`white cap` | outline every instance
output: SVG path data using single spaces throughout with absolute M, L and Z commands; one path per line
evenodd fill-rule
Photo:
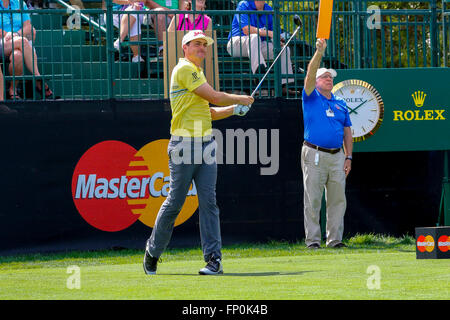
M 214 42 L 215 41 L 211 38 L 207 36 L 206 36 L 204 32 L 200 30 L 192 30 L 187 33 L 184 36 L 182 40 L 182 45 L 184 45 L 191 41 L 198 39 L 203 39 L 207 41 L 207 45 L 209 46 L 213 44 Z
M 328 72 L 328 74 L 329 72 L 334 79 L 337 75 L 337 72 L 333 69 L 321 68 L 320 67 L 317 71 L 316 75 L 316 79 Z

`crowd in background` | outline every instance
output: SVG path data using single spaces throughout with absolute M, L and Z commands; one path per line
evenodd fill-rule
M 36 76 L 35 89 L 43 99 L 55 99 L 53 92 L 45 82 L 38 66 L 38 58 L 33 43 L 36 36 L 36 30 L 31 24 L 30 14 L 26 10 L 52 7 L 56 8 L 59 5 L 43 0 L 0 0 L 0 9 L 2 38 L 0 43 L 1 49 L 2 71 L 10 75 L 14 75 L 17 79 L 1 86 L 0 99 L 20 100 L 24 98 L 20 91 L 21 85 L 20 76 L 24 74 L 24 68 Z M 142 25 L 148 25 L 154 30 L 159 44 L 157 51 L 158 59 L 164 56 L 162 43 L 164 31 L 187 30 L 212 30 L 213 24 L 212 18 L 205 14 L 171 14 L 170 10 L 193 10 L 192 0 L 113 0 L 113 11 L 122 13 L 113 15 L 113 24 L 118 30 L 118 36 L 114 40 L 114 47 L 119 53 L 126 39 L 132 54 L 131 63 L 145 61 L 141 54 L 140 44 L 142 29 Z M 236 57 L 250 58 L 253 73 L 263 74 L 267 68 L 266 59 L 273 59 L 273 24 L 271 15 L 253 15 L 235 14 L 230 30 L 229 40 L 227 48 L 230 55 Z M 252 1 L 242 0 L 237 6 L 237 11 L 246 10 L 273 10 L 265 1 Z M 292 74 L 292 65 L 288 48 L 281 58 L 282 74 Z M 207 6 L 206 0 L 195 0 L 196 11 L 204 11 Z M 81 0 L 70 0 L 70 4 L 81 9 L 87 8 Z M 23 9 L 25 13 L 1 13 L 1 10 L 15 10 Z M 294 80 L 283 78 L 283 94 L 287 91 L 286 82 Z M 97 20 L 105 26 L 106 17 L 102 16 Z M 102 0 L 101 7 L 106 12 L 106 1 Z M 135 13 L 142 10 L 143 14 Z M 3 83 L 3 73 L 0 77 Z

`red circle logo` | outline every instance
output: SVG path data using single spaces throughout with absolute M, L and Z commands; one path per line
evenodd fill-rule
M 438 247 L 440 251 L 445 252 L 449 251 L 450 249 L 450 237 L 446 235 L 443 235 L 439 237 L 438 242 Z
M 430 235 L 425 236 L 421 235 L 420 235 L 417 240 L 416 245 L 417 245 L 417 249 L 421 252 L 426 252 L 424 251 L 431 252 L 434 250 L 435 245 L 434 238 Z
M 149 227 L 153 227 L 158 211 L 168 194 L 170 177 L 167 151 L 168 139 L 150 142 L 138 151 L 127 144 L 119 141 L 103 141 L 91 147 L 80 159 L 75 168 L 72 179 L 72 195 L 76 208 L 83 218 L 91 225 L 100 230 L 113 232 L 125 229 L 139 220 Z M 191 217 L 198 207 L 198 199 L 195 185 L 192 184 L 183 207 L 175 222 L 175 226 L 181 224 Z

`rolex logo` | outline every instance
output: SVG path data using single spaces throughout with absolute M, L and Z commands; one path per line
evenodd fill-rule
M 426 94 L 422 91 L 416 91 L 411 95 L 413 99 L 416 106 L 417 107 L 422 107 L 424 103 L 426 96 Z
M 395 121 L 430 120 L 447 120 L 445 112 L 446 112 L 445 108 L 443 109 L 425 109 L 405 110 L 407 111 L 399 110 L 393 110 L 394 116 L 393 120 Z M 425 99 L 427 95 L 422 91 L 418 90 L 420 91 L 416 91 L 411 95 L 414 101 L 415 106 L 419 108 L 423 106 Z

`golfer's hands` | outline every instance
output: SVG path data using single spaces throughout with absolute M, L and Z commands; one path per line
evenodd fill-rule
M 243 95 L 239 95 L 238 98 L 237 104 L 244 105 L 250 105 L 254 103 L 254 98 L 251 96 Z
M 351 170 L 351 166 L 352 162 L 350 159 L 346 159 L 344 163 L 344 168 L 345 176 L 347 177 Z
M 233 115 L 243 116 L 247 115 L 246 114 L 250 109 L 250 105 L 243 105 L 237 104 L 239 105 L 235 105 L 233 111 Z
M 239 95 L 238 98 L 238 104 L 234 105 L 233 111 L 233 115 L 244 116 L 250 109 L 252 103 L 253 105 L 254 99 L 252 96 L 243 95 Z
M 319 38 L 318 40 L 317 38 L 316 44 L 316 48 L 319 53 L 324 54 L 325 50 L 327 46 L 326 40 L 324 39 Z

